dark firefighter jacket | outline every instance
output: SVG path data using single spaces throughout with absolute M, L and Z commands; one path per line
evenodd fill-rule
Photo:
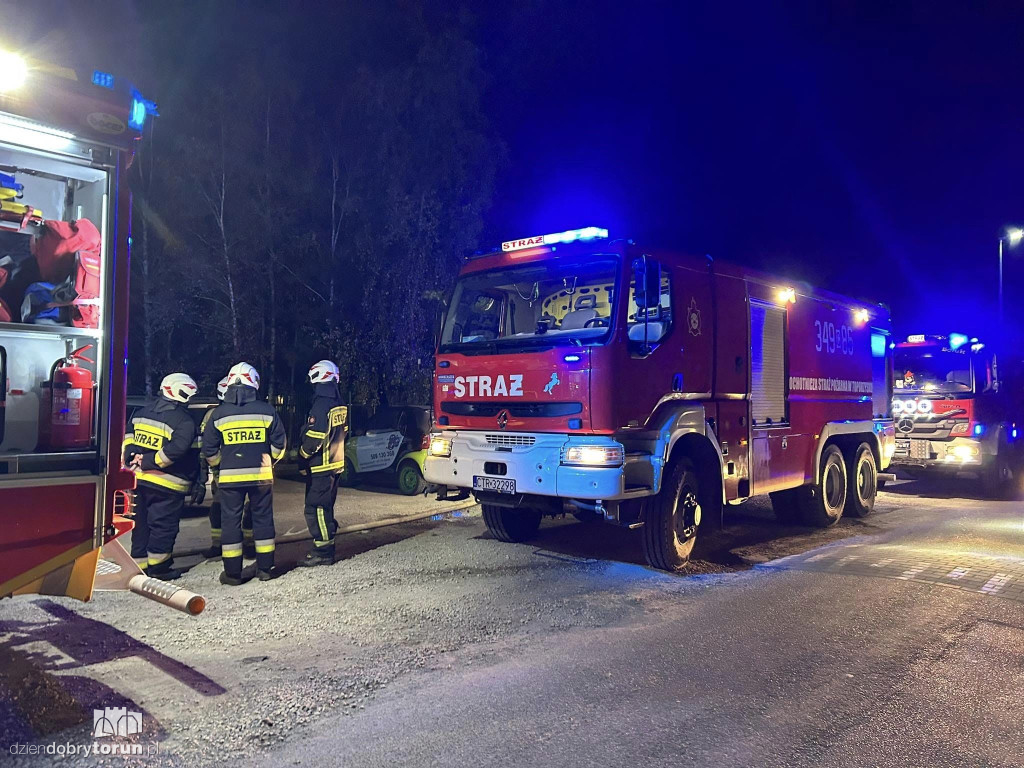
M 215 409 L 207 424 L 202 437 L 202 455 L 218 473 L 218 483 L 222 488 L 273 484 L 273 465 L 284 456 L 286 448 L 286 431 L 275 409 L 268 403 L 256 399 L 256 392 L 252 388 L 238 384 L 228 387 L 223 403 Z
M 339 473 L 344 467 L 344 457 L 345 439 L 348 429 L 348 408 L 342 405 L 336 384 L 328 382 L 315 385 L 313 401 L 302 436 L 302 443 L 299 453 L 311 473 Z
M 123 460 L 126 465 L 138 454 L 143 455 L 141 471 L 135 473 L 139 484 L 176 494 L 186 494 L 199 473 L 197 434 L 194 422 L 184 405 L 161 397 L 153 404 L 143 408 L 135 414 L 127 425 L 124 441 Z

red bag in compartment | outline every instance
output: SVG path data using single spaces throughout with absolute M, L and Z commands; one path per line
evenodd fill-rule
M 12 322 L 12 316 L 10 313 L 6 303 L 0 298 L 0 322 Z M 1 381 L 0 384 L 4 384 Z
M 70 306 L 70 322 L 74 327 L 95 328 L 99 326 L 100 313 L 99 300 L 101 281 L 101 238 L 99 232 L 89 219 L 81 219 L 75 222 L 45 221 L 45 231 L 36 244 L 36 257 L 42 275 L 48 275 L 59 279 L 52 280 L 60 287 L 54 292 L 57 300 Z
M 84 254 L 96 265 L 97 275 L 100 260 L 101 236 L 94 224 L 87 219 L 81 219 L 74 222 L 48 220 L 44 222 L 43 233 L 35 242 L 35 252 L 42 280 L 56 285 L 61 283 L 76 271 L 75 254 Z
M 99 328 L 100 311 L 99 300 L 101 281 L 101 269 L 100 256 L 98 250 L 94 252 L 79 251 L 76 260 L 76 267 L 73 279 L 77 297 L 73 300 L 70 315 L 71 324 L 76 327 L 93 328 Z

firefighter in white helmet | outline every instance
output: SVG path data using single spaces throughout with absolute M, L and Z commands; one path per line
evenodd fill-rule
M 338 485 L 338 476 L 344 466 L 345 437 L 348 429 L 348 408 L 342 404 L 338 388 L 339 374 L 337 366 L 332 361 L 322 360 L 312 366 L 307 375 L 314 388 L 314 399 L 304 428 L 299 452 L 301 472 L 305 475 L 306 485 L 304 514 L 309 531 L 313 538 L 313 548 L 298 565 L 304 567 L 334 564 L 335 537 L 338 526 L 334 516 Z
M 209 516 L 211 532 L 211 545 L 204 553 L 204 557 L 211 559 L 221 557 L 222 512 L 218 493 L 218 473 L 216 468 L 210 468 L 206 461 L 202 461 L 201 482 L 205 492 L 206 480 L 212 475 L 211 490 L 212 499 L 209 511 Z M 253 534 L 252 527 L 251 506 L 247 503 L 243 510 L 242 527 L 244 548 L 252 549 Z M 224 376 L 216 385 L 217 399 L 223 402 L 228 386 L 228 377 Z M 204 433 L 216 408 L 210 408 L 205 413 L 200 426 L 200 436 Z
M 242 571 L 243 549 L 242 517 L 246 498 L 251 506 L 258 577 L 262 582 L 274 578 L 275 534 L 273 515 L 273 465 L 286 454 L 286 432 L 280 417 L 271 405 L 256 398 L 260 382 L 258 372 L 249 363 L 239 363 L 230 369 L 224 400 L 214 411 L 203 434 L 202 456 L 218 471 L 218 492 L 222 514 L 221 552 L 224 569 L 220 579 L 223 584 L 237 586 L 244 582 Z
M 182 574 L 173 567 L 172 553 L 186 496 L 190 490 L 199 470 L 195 425 L 185 406 L 198 390 L 195 381 L 185 373 L 174 373 L 165 377 L 161 383 L 159 396 L 155 403 L 141 409 L 129 422 L 124 440 L 123 462 L 136 473 L 137 484 L 131 553 L 136 562 L 153 578 L 175 579 Z

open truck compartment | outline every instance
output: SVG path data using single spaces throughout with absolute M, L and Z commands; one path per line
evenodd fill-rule
M 93 475 L 102 474 L 100 425 L 106 421 L 102 412 L 109 387 L 103 357 L 109 325 L 105 303 L 109 291 L 110 255 L 107 227 L 111 202 L 109 169 L 0 141 L 0 383 L 0 479 L 49 473 Z

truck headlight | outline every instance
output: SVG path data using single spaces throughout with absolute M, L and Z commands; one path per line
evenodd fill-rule
M 452 450 L 452 439 L 443 436 L 437 435 L 431 438 L 429 449 L 429 455 L 437 457 L 450 457 Z
M 606 467 L 621 466 L 624 459 L 624 448 L 620 445 L 570 445 L 563 450 L 561 461 L 563 465 L 598 467 Z
M 973 444 L 961 443 L 950 447 L 949 454 L 962 461 L 968 461 L 972 460 L 978 456 L 980 452 L 979 445 Z

